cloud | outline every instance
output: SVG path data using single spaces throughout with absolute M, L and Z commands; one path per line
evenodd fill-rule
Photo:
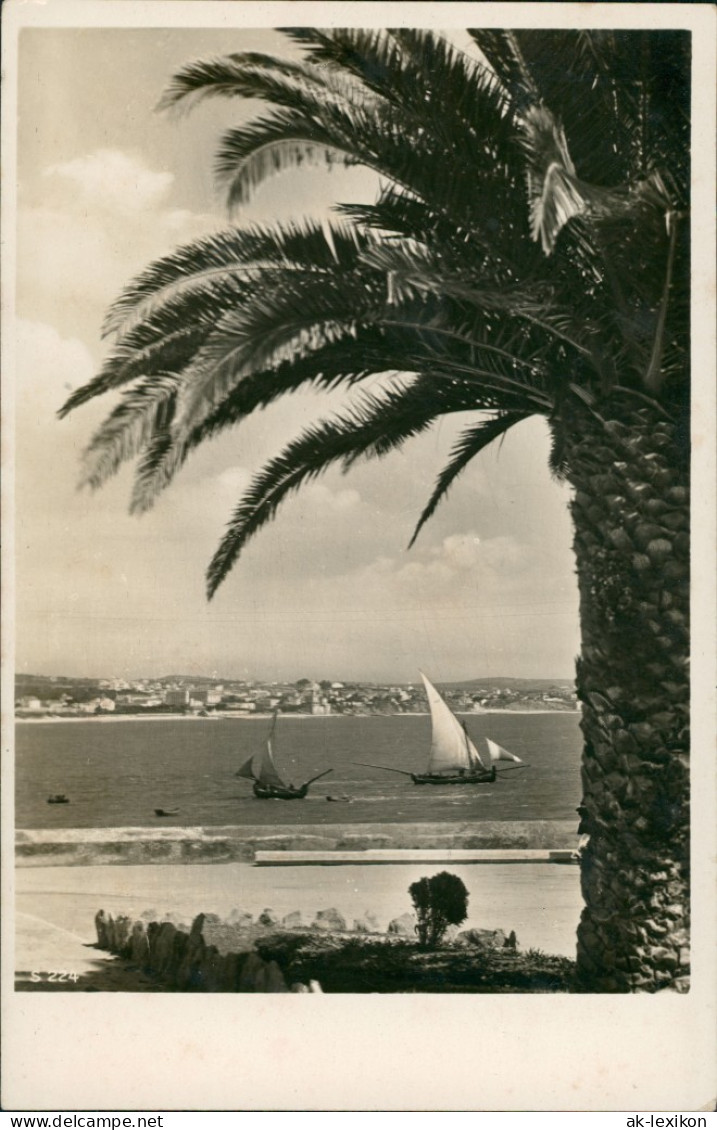
M 150 207 L 120 216 L 116 213 L 102 214 L 102 210 L 45 205 L 21 210 L 18 217 L 18 296 L 21 310 L 28 316 L 38 315 L 61 328 L 76 323 L 81 314 L 86 338 L 99 342 L 99 327 L 105 310 L 127 283 L 152 260 L 169 253 L 178 246 L 217 229 L 217 217 L 180 210 L 164 210 Z
M 360 503 L 361 499 L 359 492 L 353 489 L 342 489 L 334 491 L 323 484 L 318 483 L 309 487 L 303 494 L 304 501 L 321 511 L 343 512 L 354 508 Z
M 317 483 L 307 487 L 297 495 L 286 512 L 289 521 L 305 530 L 307 521 L 314 523 L 326 515 L 341 514 L 358 506 L 361 500 L 359 493 L 351 489 L 333 490 L 323 484 Z M 212 508 L 225 520 L 228 516 L 227 507 L 236 504 L 249 488 L 254 477 L 254 471 L 247 467 L 234 465 L 216 474 L 201 476 L 182 489 L 212 499 Z
M 444 538 L 441 546 L 433 550 L 433 555 L 454 571 L 469 570 L 481 570 L 498 571 L 503 575 L 520 572 L 527 567 L 529 560 L 527 549 L 510 536 L 500 536 L 483 540 L 475 533 L 448 536 Z
M 486 551 L 486 545 L 481 546 L 481 539 L 475 534 L 461 534 L 445 537 L 441 546 L 433 550 L 433 556 L 443 561 L 449 566 L 459 570 L 475 568 Z
M 54 421 L 56 412 L 71 389 L 91 378 L 95 367 L 91 353 L 81 340 L 64 338 L 53 326 L 27 319 L 19 319 L 15 325 L 16 373 L 15 390 L 18 431 L 31 427 L 40 427 Z
M 421 592 L 421 597 L 428 605 L 467 598 L 474 600 L 479 589 L 481 600 L 503 595 L 524 582 L 522 576 L 530 560 L 529 549 L 514 538 L 506 536 L 482 539 L 474 532 L 446 536 L 439 546 L 423 551 L 412 551 L 409 560 L 381 556 L 363 568 L 349 583 L 385 591 L 387 600 L 394 601 L 407 592 Z
M 158 172 L 150 169 L 141 159 L 116 149 L 101 149 L 66 162 L 49 166 L 43 172 L 44 177 L 55 178 L 70 184 L 76 196 L 76 202 L 85 207 L 89 205 L 121 214 L 139 213 L 148 208 L 156 208 L 167 196 L 174 181 L 174 175 L 170 172 Z
M 102 149 L 44 168 L 41 195 L 20 200 L 17 231 L 18 309 L 22 315 L 46 322 L 100 346 L 100 327 L 106 309 L 132 277 L 153 260 L 198 237 L 218 228 L 220 216 L 176 207 L 172 197 L 174 173 L 154 170 L 136 156 L 114 149 Z
M 511 600 L 519 593 L 539 586 L 526 584 L 525 571 L 530 559 L 528 548 L 511 537 L 481 539 L 474 531 L 445 538 L 440 546 L 422 552 L 413 550 L 407 559 L 380 554 L 370 563 L 347 569 L 333 578 L 333 604 L 340 606 L 347 599 L 390 610 L 409 604 L 428 609 L 439 607 L 454 608 L 463 604 L 474 606 L 499 605 Z
M 216 484 L 223 499 L 228 495 L 232 499 L 238 499 L 247 489 L 252 479 L 252 472 L 245 467 L 232 466 L 221 472 L 216 478 Z

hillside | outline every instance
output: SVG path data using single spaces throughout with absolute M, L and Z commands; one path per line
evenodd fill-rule
M 522 693 L 528 693 L 532 692 L 543 693 L 555 688 L 574 690 L 574 678 L 526 678 L 494 676 L 464 681 L 456 681 L 442 682 L 435 684 L 440 688 L 470 693 L 475 693 L 481 690 L 511 690 Z

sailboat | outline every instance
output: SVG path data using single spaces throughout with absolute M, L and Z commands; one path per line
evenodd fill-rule
M 288 800 L 305 798 L 312 783 L 332 772 L 332 769 L 326 770 L 310 779 L 299 787 L 287 783 L 281 778 L 274 761 L 273 745 L 278 713 L 274 712 L 271 728 L 266 743 L 266 748 L 258 761 L 258 771 L 253 768 L 258 755 L 253 754 L 240 768 L 235 775 L 252 780 L 254 796 L 260 799 L 277 799 Z
M 464 724 L 460 722 L 438 691 L 421 671 L 427 696 L 432 722 L 432 739 L 426 771 L 420 774 L 383 766 L 369 766 L 409 775 L 415 784 L 457 785 L 493 783 L 497 776 L 496 761 L 510 761 L 519 766 L 523 765 L 521 759 L 486 737 L 487 753 L 482 756 L 471 739 Z

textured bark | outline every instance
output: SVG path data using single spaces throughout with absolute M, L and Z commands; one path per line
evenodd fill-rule
M 666 987 L 686 992 L 689 981 L 689 506 L 689 461 L 680 427 L 645 408 L 626 415 L 623 401 L 619 413 L 600 407 L 601 420 L 585 410 L 556 435 L 569 464 L 568 476 L 576 491 L 572 506 L 580 597 L 582 647 L 577 669 L 577 692 L 582 705 L 584 810 L 581 829 L 591 836 L 581 859 L 581 883 L 585 905 L 578 931 L 578 978 L 584 991 L 606 992 L 655 991 Z

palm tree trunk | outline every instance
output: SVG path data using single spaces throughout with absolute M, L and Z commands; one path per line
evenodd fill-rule
M 687 991 L 689 980 L 689 506 L 689 461 L 686 429 L 647 407 L 627 414 L 623 409 L 594 414 L 577 408 L 578 417 L 555 426 L 575 492 L 573 508 L 583 650 L 577 665 L 577 689 L 582 708 L 584 827 L 590 838 L 581 860 L 581 884 L 585 905 L 578 930 L 578 982 L 583 991 L 604 992 L 656 991 L 665 988 Z

